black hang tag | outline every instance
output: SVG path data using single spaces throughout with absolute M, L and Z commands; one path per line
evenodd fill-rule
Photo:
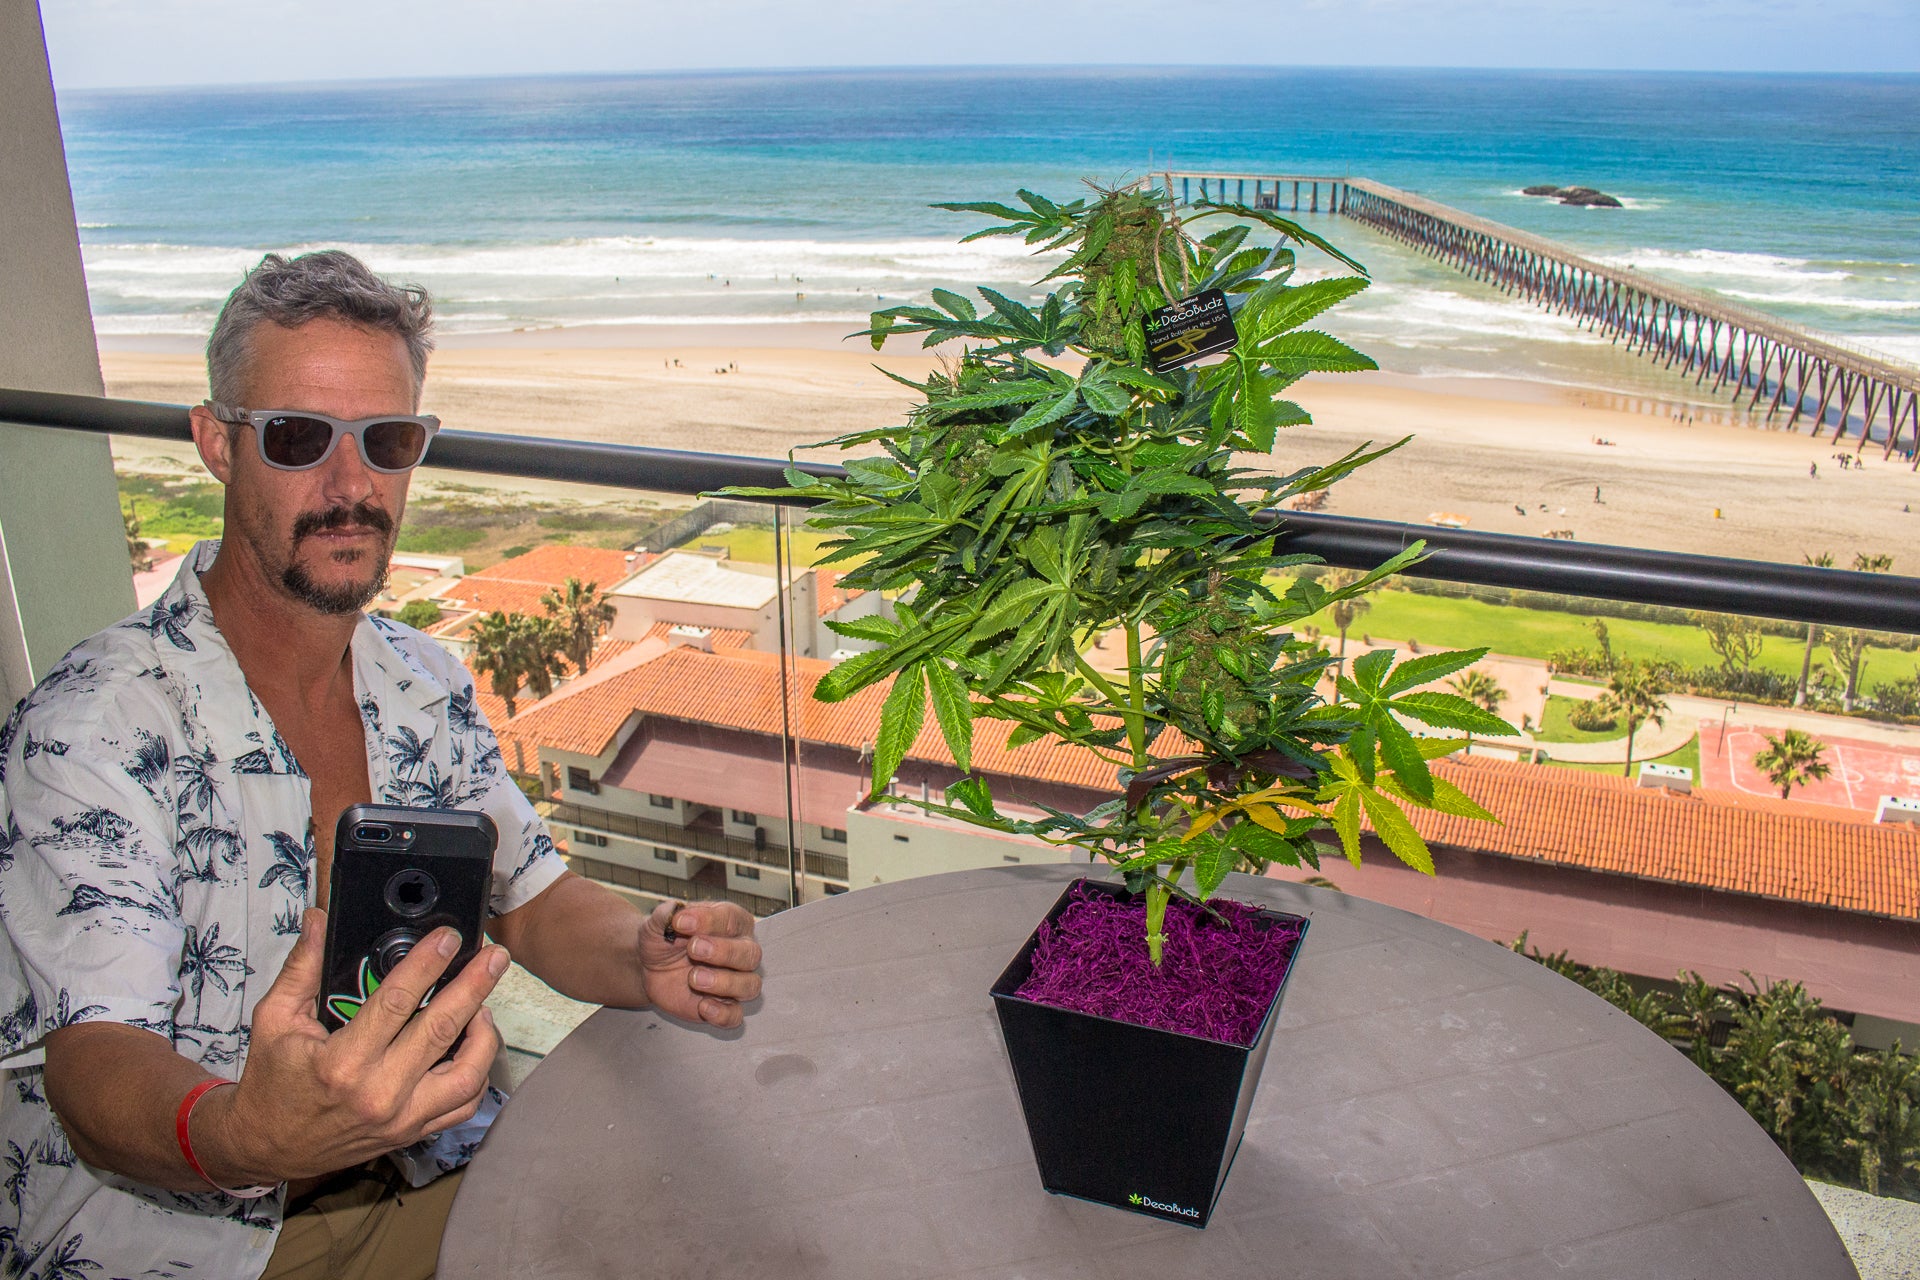
M 1212 288 L 1149 313 L 1144 323 L 1149 362 L 1155 373 L 1181 367 L 1203 357 L 1232 349 L 1239 338 L 1223 291 Z

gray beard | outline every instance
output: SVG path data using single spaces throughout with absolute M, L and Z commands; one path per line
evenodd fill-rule
M 359 586 L 325 587 L 315 582 L 297 562 L 288 566 L 281 576 L 281 584 L 298 600 L 319 612 L 330 615 L 342 615 L 359 611 L 375 598 L 386 585 L 389 577 L 389 564 L 382 563 L 379 573 L 366 584 Z

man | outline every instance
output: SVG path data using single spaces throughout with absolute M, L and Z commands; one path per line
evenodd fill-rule
M 417 1191 L 385 1173 L 383 1156 L 491 1114 L 488 1069 L 501 1042 L 482 1003 L 512 956 L 568 996 L 732 1028 L 760 989 L 751 917 L 731 904 L 664 905 L 650 915 L 564 868 L 541 822 L 506 772 L 466 670 L 420 633 L 361 612 L 383 583 L 411 476 L 438 422 L 416 416 L 431 334 L 425 292 L 389 286 L 348 254 L 265 258 L 228 300 L 208 345 L 211 402 L 193 411 L 193 436 L 207 468 L 226 485 L 224 540 L 199 545 L 158 603 L 77 646 L 16 709 L 0 738 L 0 1060 L 0 1153 L 7 1165 L 0 1215 L 0 1269 L 9 1275 L 394 1276 L 430 1274 L 454 1177 Z M 419 1006 L 460 942 L 450 929 L 430 936 L 396 967 L 348 1026 L 330 1036 L 315 1017 L 334 830 L 338 813 L 356 801 L 482 809 L 498 827 L 489 946 L 424 1009 Z M 450 1168 L 471 1151 L 413 1154 Z

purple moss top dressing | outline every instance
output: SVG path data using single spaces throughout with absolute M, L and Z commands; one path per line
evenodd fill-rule
M 1147 957 L 1144 898 L 1123 901 L 1080 887 L 1056 918 L 1042 923 L 1030 974 L 1015 995 L 1045 1005 L 1244 1046 L 1251 1046 L 1301 935 L 1298 923 L 1240 902 L 1216 900 L 1208 904 L 1220 920 L 1182 898 L 1168 903 L 1163 962 L 1157 971 Z

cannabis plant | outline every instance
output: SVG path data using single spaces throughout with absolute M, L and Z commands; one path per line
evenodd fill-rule
M 1406 723 L 1500 736 L 1512 728 L 1463 697 L 1420 687 L 1472 664 L 1485 650 L 1425 655 L 1394 665 L 1391 650 L 1366 653 L 1341 672 L 1321 645 L 1293 634 L 1292 625 L 1366 592 L 1419 557 L 1419 544 L 1332 590 L 1303 569 L 1314 557 L 1276 553 L 1270 510 L 1292 496 L 1323 488 L 1397 446 L 1356 450 L 1329 465 L 1273 474 L 1263 466 L 1283 429 L 1311 419 L 1281 393 L 1308 373 L 1375 369 L 1374 362 L 1338 339 L 1302 326 L 1367 285 L 1361 265 L 1296 223 L 1245 205 L 1208 205 L 1181 217 L 1166 192 L 1134 186 L 1062 204 L 1022 190 L 1019 202 L 938 205 L 996 221 L 966 239 L 1012 234 L 1066 257 L 1040 284 L 1054 286 L 1037 307 L 980 287 L 981 302 L 938 288 L 931 303 L 877 310 L 866 333 L 877 350 L 892 335 L 923 334 L 923 345 L 961 344 L 962 354 L 913 388 L 920 400 L 904 422 L 826 442 L 879 452 L 847 461 L 845 478 L 815 478 L 790 469 L 787 488 L 728 491 L 816 504 L 808 525 L 835 535 L 821 564 L 849 564 L 845 584 L 894 597 L 897 617 L 830 623 L 836 633 L 878 645 L 839 664 L 817 685 L 816 698 L 833 702 L 891 678 L 873 751 L 872 794 L 883 794 L 931 709 L 956 765 L 969 772 L 976 721 L 1009 721 L 1008 748 L 1045 740 L 1112 765 L 1116 795 L 1084 815 L 1046 808 L 1038 819 L 1003 814 L 984 779 L 970 775 L 922 807 L 998 831 L 1027 834 L 1111 860 L 1147 902 L 1147 948 L 1158 965 L 1169 896 L 1210 897 L 1232 869 L 1319 863 L 1314 831 L 1332 828 L 1349 858 L 1359 860 L 1362 819 L 1405 862 L 1431 874 L 1432 857 L 1404 810 L 1413 805 L 1486 820 L 1491 816 L 1427 764 L 1461 746 L 1457 739 L 1414 736 Z M 1157 310 L 1212 289 L 1230 298 L 1238 345 L 1209 367 L 1171 367 L 1148 343 Z M 1294 244 L 1312 244 L 1361 273 L 1293 285 Z M 1125 663 L 1103 669 L 1085 655 L 1094 639 L 1118 632 Z M 1205 218 L 1226 223 L 1207 235 L 1193 229 Z M 1270 246 L 1255 243 L 1255 227 L 1276 233 Z

